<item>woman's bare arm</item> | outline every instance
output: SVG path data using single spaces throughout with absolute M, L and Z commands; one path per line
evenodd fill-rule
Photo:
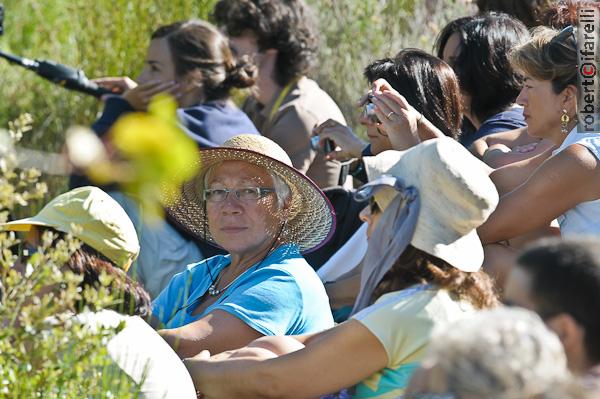
M 501 197 L 499 204 L 487 221 L 477 230 L 483 244 L 496 242 L 512 238 L 548 225 L 554 219 L 580 203 L 600 198 L 600 168 L 598 160 L 584 147 L 580 145 L 572 145 L 560 153 L 544 162 L 526 182 L 511 192 Z
M 210 313 L 206 316 L 198 320 L 179 328 L 158 330 L 158 332 L 177 353 L 182 358 L 194 356 L 204 350 L 208 350 L 212 353 L 218 353 L 229 350 L 242 347 L 263 335 L 249 326 L 240 319 L 224 311 L 217 310 Z
M 482 159 L 487 149 L 496 144 L 503 144 L 510 148 L 517 146 L 526 144 L 537 140 L 527 134 L 527 127 L 491 134 L 483 137 L 475 141 L 468 149 L 478 158 Z
M 500 196 L 504 195 L 518 187 L 531 177 L 535 170 L 552 155 L 552 150 L 548 150 L 534 157 L 533 157 L 501 167 L 493 171 L 490 176 L 496 187 Z
M 524 146 L 518 146 L 511 149 L 501 144 L 494 144 L 486 151 L 483 157 L 483 161 L 491 167 L 495 169 L 517 162 L 525 160 L 539 155 L 549 150 L 553 150 L 555 146 L 550 140 L 543 140 L 538 142 Z M 524 151 L 519 149 L 525 149 Z
M 239 397 L 250 398 L 279 398 L 283 397 L 306 398 L 313 398 L 354 385 L 387 365 L 388 360 L 386 351 L 378 339 L 358 321 L 352 320 L 313 336 L 307 343 L 306 348 L 273 359 L 231 358 L 226 360 L 188 359 L 184 360 L 197 389 L 207 398 Z

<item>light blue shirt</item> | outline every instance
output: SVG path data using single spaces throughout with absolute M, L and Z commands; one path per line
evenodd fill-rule
M 188 266 L 186 270 L 174 276 L 168 285 L 153 302 L 153 314 L 168 328 L 177 328 L 199 319 L 216 310 L 221 310 L 232 314 L 263 335 L 293 335 L 317 332 L 334 326 L 326 292 L 318 276 L 301 255 L 296 245 L 287 244 L 279 247 L 266 258 L 250 268 L 243 274 L 211 305 L 200 314 L 192 315 L 195 308 L 221 271 L 230 264 L 230 255 L 219 255 Z

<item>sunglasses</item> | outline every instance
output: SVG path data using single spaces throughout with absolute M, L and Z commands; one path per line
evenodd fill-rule
M 374 196 L 369 199 L 369 212 L 371 215 L 376 214 L 381 212 L 381 209 L 375 200 Z
M 384 174 L 375 180 L 368 183 L 362 186 L 355 191 L 354 195 L 354 199 L 359 202 L 363 202 L 368 200 L 372 198 L 377 192 L 385 187 L 389 187 L 393 188 L 399 192 L 402 193 L 404 187 L 401 182 L 397 177 L 390 175 L 386 175 Z
M 575 40 L 576 40 L 575 36 L 574 27 L 573 25 L 569 25 L 560 31 L 555 37 L 551 39 L 550 43 L 553 44 L 559 44 L 564 45 L 567 40 L 571 37 Z

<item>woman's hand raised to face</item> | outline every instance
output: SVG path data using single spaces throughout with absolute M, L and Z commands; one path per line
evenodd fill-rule
M 326 155 L 326 159 L 343 161 L 352 158 L 357 158 L 361 156 L 363 149 L 368 145 L 354 134 L 350 128 L 332 119 L 326 121 L 313 129 L 313 135 L 318 135 L 320 138 L 320 145 L 324 145 L 324 140 L 332 140 L 334 144 L 334 150 Z
M 136 111 L 146 111 L 152 97 L 160 93 L 164 93 L 172 95 L 177 101 L 180 96 L 179 87 L 180 87 L 178 83 L 174 81 L 149 81 L 151 82 L 144 83 L 137 86 L 124 92 L 122 96 Z
M 129 77 L 105 77 L 103 78 L 94 79 L 93 81 L 101 87 L 107 89 L 116 94 L 121 94 L 128 90 L 135 88 L 138 84 Z
M 373 93 L 372 101 L 375 106 L 375 113 L 382 125 L 383 129 L 387 134 L 394 150 L 405 150 L 421 142 L 418 132 L 418 123 L 423 116 L 411 106 L 402 95 L 392 88 L 390 84 L 383 79 L 379 79 L 373 82 L 372 95 Z
M 107 77 L 93 80 L 100 86 L 106 88 L 117 94 L 122 94 L 122 96 L 136 111 L 145 111 L 152 97 L 157 94 L 163 92 L 171 95 L 178 99 L 180 96 L 178 83 L 174 81 L 152 81 L 140 84 L 139 85 L 134 81 L 128 77 Z

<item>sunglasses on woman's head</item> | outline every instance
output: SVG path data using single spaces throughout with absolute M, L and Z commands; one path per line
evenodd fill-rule
M 569 25 L 563 29 L 551 39 L 550 43 L 553 44 L 557 43 L 558 44 L 565 44 L 566 41 L 572 36 L 573 40 L 576 40 L 574 29 L 574 25 Z

